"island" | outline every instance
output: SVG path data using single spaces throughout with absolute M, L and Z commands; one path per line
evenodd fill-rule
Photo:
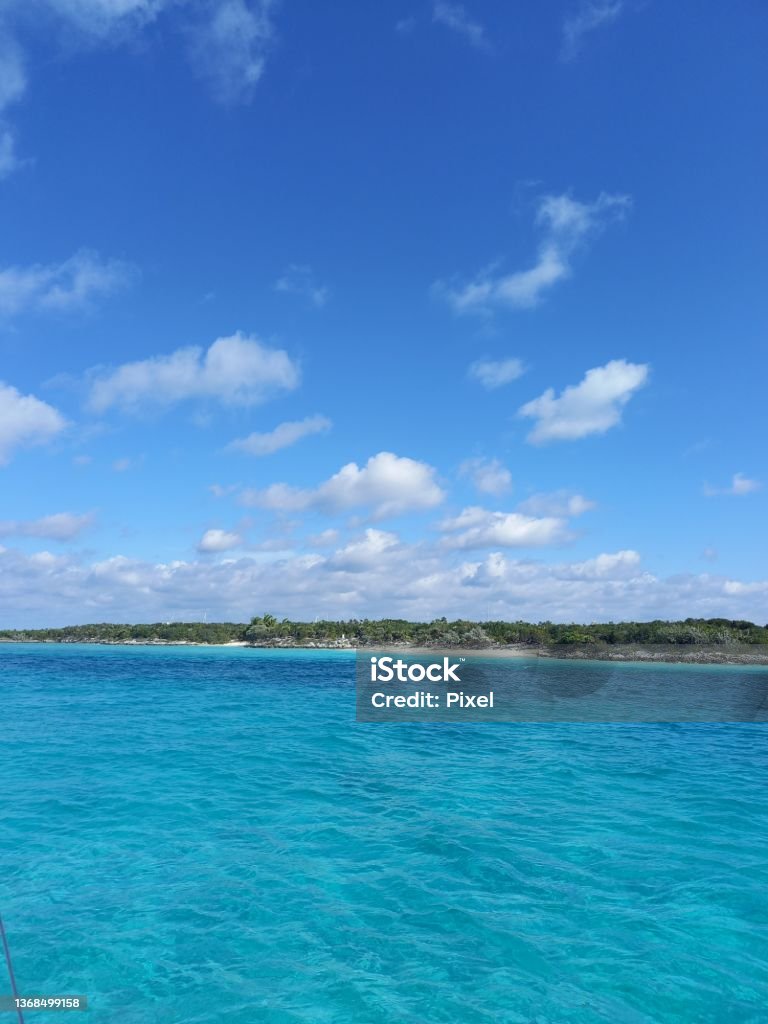
M 609 622 L 588 624 L 494 620 L 485 621 L 439 618 L 425 623 L 396 618 L 299 621 L 266 614 L 253 617 L 249 622 L 160 622 L 141 624 L 99 623 L 35 629 L 0 629 L 0 642 L 189 645 L 221 645 L 266 648 L 350 649 L 359 648 L 460 648 L 508 655 L 626 661 L 630 660 L 738 664 L 768 664 L 768 625 L 724 618 Z

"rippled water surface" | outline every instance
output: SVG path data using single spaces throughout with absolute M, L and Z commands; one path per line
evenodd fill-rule
M 355 725 L 352 659 L 346 653 L 3 645 L 0 649 L 0 900 L 20 988 L 27 993 L 86 993 L 90 1000 L 89 1020 L 107 1024 L 385 1024 L 562 1024 L 566 1022 L 768 1022 L 768 727 L 764 725 Z M 626 666 L 627 671 L 660 673 L 669 668 Z M 0 961 L 0 993 L 10 990 Z M 31 1020 L 62 1020 L 40 1012 Z

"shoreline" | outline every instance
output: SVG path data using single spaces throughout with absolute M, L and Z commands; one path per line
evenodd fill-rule
M 478 646 L 436 644 L 432 646 L 401 641 L 388 644 L 358 646 L 346 641 L 296 643 L 290 640 L 259 642 L 236 640 L 224 642 L 211 642 L 191 640 L 135 639 L 120 640 L 90 639 L 65 640 L 17 639 L 0 637 L 0 644 L 76 645 L 87 644 L 102 646 L 235 648 L 261 650 L 355 651 L 359 650 L 398 651 L 414 655 L 427 655 L 439 650 L 500 659 L 537 658 L 556 660 L 601 661 L 624 663 L 648 663 L 768 666 L 768 645 L 684 645 L 682 650 L 676 645 L 550 645 L 525 645 L 521 644 Z

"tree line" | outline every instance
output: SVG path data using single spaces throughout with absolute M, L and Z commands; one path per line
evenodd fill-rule
M 517 644 L 535 646 L 594 644 L 600 645 L 655 644 L 768 644 L 768 625 L 760 626 L 749 621 L 720 618 L 638 622 L 630 621 L 588 624 L 494 620 L 486 621 L 435 619 L 429 622 L 413 622 L 401 618 L 297 621 L 265 614 L 253 617 L 249 623 L 172 622 L 144 624 L 101 623 L 46 629 L 0 630 L 0 641 L 90 642 L 111 643 L 132 642 L 223 643 L 239 641 L 262 645 L 286 643 L 294 645 L 348 643 L 352 646 L 373 646 L 397 643 L 432 646 L 461 645 L 471 647 Z

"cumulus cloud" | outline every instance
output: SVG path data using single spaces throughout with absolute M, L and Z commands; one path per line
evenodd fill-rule
M 66 425 L 66 421 L 59 411 L 32 395 L 23 395 L 15 388 L 0 382 L 0 466 L 7 464 L 17 447 L 46 443 L 63 431 Z
M 595 508 L 596 504 L 581 495 L 562 490 L 554 492 L 534 494 L 519 504 L 518 511 L 535 516 L 553 516 L 576 517 Z
M 381 565 L 383 556 L 387 553 L 391 554 L 399 545 L 399 537 L 395 533 L 368 528 L 362 537 L 352 541 L 344 547 L 334 553 L 329 563 L 333 568 L 351 572 L 359 572 Z
M 458 516 L 444 520 L 439 527 L 450 535 L 444 540 L 447 547 L 468 549 L 490 547 L 538 547 L 565 543 L 572 538 L 566 520 L 559 517 L 534 517 L 515 512 L 490 511 L 480 507 L 467 507 Z
M 282 423 L 269 432 L 261 433 L 255 432 L 244 438 L 234 440 L 227 446 L 231 450 L 240 451 L 250 455 L 261 456 L 269 455 L 294 444 L 305 437 L 331 430 L 332 423 L 326 416 L 316 415 L 300 421 L 290 421 Z
M 346 464 L 334 475 L 314 489 L 299 489 L 283 483 L 274 484 L 264 490 L 250 490 L 243 493 L 240 500 L 245 504 L 285 512 L 313 509 L 330 512 L 361 508 L 366 508 L 375 520 L 432 508 L 442 502 L 444 494 L 437 482 L 435 469 L 428 464 L 387 452 L 381 452 L 370 458 L 362 468 L 353 462 Z
M 521 360 L 516 358 L 511 358 L 504 360 L 497 361 L 489 360 L 479 360 L 472 363 L 468 371 L 470 377 L 480 382 L 486 389 L 491 390 L 501 387 L 519 378 L 525 372 L 525 368 Z
M 553 388 L 547 389 L 542 395 L 522 406 L 518 412 L 521 416 L 534 419 L 536 423 L 526 440 L 535 444 L 556 440 L 575 440 L 594 434 L 601 434 L 620 423 L 622 410 L 634 393 L 646 383 L 649 373 L 649 365 L 631 363 L 624 360 L 612 360 L 604 366 L 588 370 L 579 384 L 566 387 L 557 398 Z
M 0 537 L 25 537 L 66 541 L 74 539 L 93 525 L 95 516 L 91 513 L 78 515 L 70 513 L 57 513 L 32 520 L 0 521 Z
M 274 286 L 276 291 L 300 296 L 307 299 L 310 303 L 319 308 L 325 305 L 330 295 L 329 287 L 318 284 L 310 267 L 305 265 L 291 264 L 280 278 L 276 281 Z
M 490 49 L 490 44 L 484 26 L 470 16 L 462 4 L 448 0 L 435 0 L 433 7 L 433 21 L 450 29 L 460 35 L 476 49 L 485 50 Z
M 508 491 L 512 485 L 511 473 L 498 459 L 474 458 L 463 462 L 459 468 L 459 474 L 470 479 L 478 491 L 489 494 L 498 495 Z
M 93 373 L 88 405 L 92 412 L 102 413 L 113 407 L 135 413 L 148 408 L 158 408 L 191 399 L 207 399 L 234 406 L 251 406 L 263 402 L 279 391 L 291 390 L 299 385 L 299 367 L 284 350 L 270 348 L 254 337 L 238 332 L 231 336 L 217 339 L 206 351 L 197 346 L 179 349 L 169 355 L 157 356 L 123 365 L 105 374 Z
M 61 263 L 41 264 L 0 268 L 0 315 L 10 316 L 26 312 L 68 311 L 86 308 L 92 301 L 112 294 L 126 287 L 135 277 L 136 269 L 125 262 L 104 259 L 95 252 L 83 249 Z
M 584 38 L 587 34 L 616 21 L 626 6 L 624 0 L 588 0 L 582 3 L 577 10 L 566 18 L 563 24 L 563 38 L 561 55 L 564 60 L 570 60 L 576 57 L 581 49 Z
M 746 477 L 743 473 L 738 472 L 733 475 L 730 486 L 719 488 L 713 487 L 708 484 L 704 484 L 704 493 L 708 496 L 724 495 L 739 496 L 743 496 L 752 493 L 761 489 L 763 484 L 760 481 Z
M 219 620 L 246 621 L 259 609 L 270 606 L 277 615 L 297 618 L 391 616 L 428 620 L 439 616 L 564 621 L 606 621 L 719 616 L 763 621 L 768 580 L 743 580 L 703 573 L 659 578 L 644 569 L 636 552 L 607 552 L 585 562 L 549 564 L 526 557 L 523 561 L 497 550 L 472 560 L 462 550 L 447 555 L 445 547 L 388 542 L 386 538 L 369 539 L 369 545 L 380 550 L 367 566 L 364 549 L 358 557 L 311 553 L 286 557 L 242 557 L 212 562 L 209 558 L 158 564 L 117 556 L 94 562 L 72 555 L 56 555 L 43 551 L 29 556 L 11 548 L 0 551 L 0 619 L 9 626 L 49 625 L 83 621 L 149 621 L 201 619 L 204 613 Z
M 605 578 L 616 579 L 634 576 L 638 571 L 641 560 L 639 553 L 633 550 L 628 549 L 609 554 L 601 554 L 592 559 L 572 564 L 565 570 L 572 578 L 581 579 L 594 579 Z
M 214 528 L 206 530 L 197 546 L 197 550 L 202 553 L 218 553 L 228 551 L 241 546 L 243 542 L 242 537 L 237 533 Z
M 565 194 L 544 196 L 539 201 L 536 223 L 541 235 L 536 260 L 529 268 L 507 274 L 498 273 L 496 267 L 484 272 L 468 283 L 457 287 L 438 281 L 433 287 L 434 293 L 444 298 L 457 313 L 488 312 L 497 307 L 515 309 L 535 307 L 551 287 L 571 274 L 571 257 L 579 247 L 609 223 L 623 217 L 631 206 L 630 196 L 602 192 L 593 202 L 580 202 Z

